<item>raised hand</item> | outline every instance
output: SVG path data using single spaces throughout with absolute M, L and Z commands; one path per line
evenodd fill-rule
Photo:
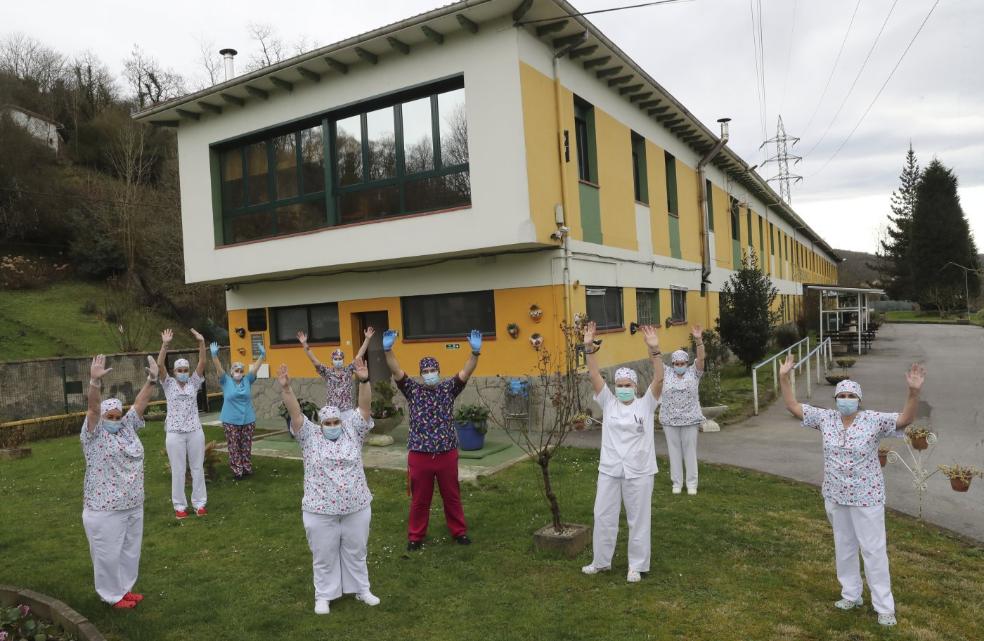
M 656 327 L 649 325 L 644 325 L 639 328 L 642 334 L 645 342 L 651 351 L 657 351 L 659 347 L 658 329 Z
M 90 368 L 90 377 L 95 380 L 99 380 L 113 369 L 111 368 L 105 368 L 105 355 L 99 354 L 93 358 Z
M 213 341 L 210 345 L 209 348 L 211 353 L 213 357 L 217 357 L 220 349 L 218 343 Z
M 482 344 L 482 335 L 480 331 L 475 329 L 470 332 L 467 339 L 470 345 L 473 352 L 479 352 L 481 348 Z
M 788 352 L 785 360 L 780 364 L 779 373 L 780 376 L 785 376 L 789 374 L 793 369 L 795 365 L 795 361 L 793 357 L 791 352 Z
M 286 388 L 290 386 L 290 381 L 288 373 L 288 369 L 286 364 L 282 364 L 278 369 L 277 374 L 277 380 L 282 388 Z
M 374 328 L 370 326 L 365 330 L 364 335 L 366 339 L 370 339 L 374 336 L 375 332 Z
M 368 367 L 365 360 L 360 357 L 356 357 L 353 362 L 354 370 L 356 375 L 361 382 L 369 379 L 369 374 Z
M 296 336 L 303 348 L 307 349 L 308 346 L 307 341 L 307 334 L 302 331 L 298 331 Z
M 383 334 L 382 343 L 384 351 L 390 351 L 396 340 L 397 336 L 397 331 L 387 329 Z
M 592 344 L 594 339 L 594 335 L 596 331 L 596 321 L 589 321 L 584 327 L 584 344 L 588 345 Z
M 916 391 L 920 391 L 925 379 L 926 371 L 925 367 L 919 364 L 913 363 L 906 375 L 906 379 L 910 390 Z
M 200 333 L 193 328 L 192 329 L 191 327 L 190 332 L 199 344 L 204 343 L 205 339 Z
M 257 349 L 260 359 L 265 358 L 266 354 L 265 346 L 261 343 L 261 344 L 257 345 Z
M 162 331 L 161 336 L 162 342 L 165 346 L 171 343 L 173 339 L 173 331 L 169 328 Z
M 145 369 L 147 373 L 148 379 L 151 382 L 155 382 L 158 380 L 159 372 L 159 367 L 156 361 L 152 356 L 148 355 L 147 357 L 148 365 Z
M 694 325 L 691 330 L 691 334 L 696 341 L 701 342 L 703 329 L 701 325 Z

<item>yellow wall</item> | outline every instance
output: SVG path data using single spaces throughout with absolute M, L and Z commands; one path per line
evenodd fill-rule
M 676 165 L 678 199 L 680 244 L 681 258 L 688 261 L 700 263 L 701 259 L 700 223 L 702 218 L 699 212 L 699 197 L 697 189 L 697 170 L 687 165 L 677 158 Z
M 732 244 L 730 221 L 730 203 L 727 193 L 712 183 L 711 194 L 714 214 L 715 242 L 715 248 L 714 252 L 716 265 L 722 268 L 732 268 L 733 264 L 732 253 Z
M 602 236 L 605 245 L 633 250 L 638 249 L 636 233 L 631 138 L 631 130 L 595 106 L 594 110 L 601 217 Z

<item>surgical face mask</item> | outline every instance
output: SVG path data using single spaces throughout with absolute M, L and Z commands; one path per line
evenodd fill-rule
M 122 421 L 120 420 L 112 420 L 103 418 L 102 421 L 102 425 L 104 429 L 108 432 L 112 434 L 116 434 L 121 427 Z
M 328 439 L 332 441 L 337 440 L 340 436 L 342 432 L 342 428 L 340 423 L 337 423 L 333 425 L 328 425 L 322 424 L 321 428 L 324 436 Z
M 681 375 L 685 374 L 688 369 L 688 365 L 675 365 L 674 364 L 673 369 L 676 374 Z
M 439 382 L 440 378 L 439 372 L 428 372 L 423 375 L 423 379 L 424 383 L 431 386 L 435 385 Z
M 849 416 L 855 414 L 858 410 L 860 401 L 856 398 L 837 398 L 835 400 L 838 411 L 844 416 Z
M 190 376 L 188 373 L 184 372 L 179 372 L 181 373 L 176 373 L 175 377 L 179 382 L 184 383 L 188 382 Z
M 344 366 L 344 359 L 333 359 L 332 362 L 335 368 L 340 368 Z
M 630 387 L 617 387 L 615 391 L 616 391 L 616 396 L 618 400 L 623 402 L 627 402 L 631 401 L 635 399 L 635 390 Z

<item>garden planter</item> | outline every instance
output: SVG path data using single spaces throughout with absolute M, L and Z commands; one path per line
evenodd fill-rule
M 914 450 L 921 451 L 928 449 L 928 440 L 926 436 L 919 436 L 915 437 L 910 437 L 910 444 Z
M 850 378 L 846 375 L 839 375 L 835 374 L 833 375 L 828 375 L 825 377 L 829 384 L 835 386 L 839 383 Z
M 374 425 L 371 431 L 372 434 L 379 434 L 381 435 L 388 434 L 403 422 L 403 413 L 398 413 L 392 416 L 383 418 L 373 418 Z
M 835 363 L 840 367 L 845 368 L 850 368 L 854 366 L 857 360 L 853 358 L 839 358 L 835 359 Z
M 882 451 L 878 452 L 878 457 L 880 465 L 883 469 L 886 466 L 888 453 L 886 452 L 880 452 Z
M 480 431 L 473 422 L 466 422 L 456 421 L 455 426 L 457 431 L 459 442 L 459 449 L 465 451 L 481 450 L 484 446 L 485 437 L 484 430 Z
M 32 614 L 39 618 L 59 626 L 66 632 L 80 641 L 106 641 L 106 639 L 90 621 L 61 601 L 34 591 L 0 584 L 0 606 L 9 607 L 24 605 L 29 606 Z
M 714 420 L 722 414 L 727 411 L 728 407 L 727 405 L 717 405 L 719 406 L 702 407 L 701 410 L 704 417 L 708 420 Z
M 558 534 L 551 523 L 534 532 L 533 538 L 535 550 L 540 551 L 559 552 L 568 558 L 574 558 L 586 548 L 591 540 L 591 526 L 579 524 L 563 524 L 563 530 Z
M 966 480 L 958 478 L 950 478 L 951 487 L 954 491 L 961 492 L 968 492 L 970 485 L 970 480 Z
M 8 448 L 0 449 L 0 460 L 13 460 L 25 458 L 31 455 L 32 451 L 30 447 L 16 447 L 14 448 Z

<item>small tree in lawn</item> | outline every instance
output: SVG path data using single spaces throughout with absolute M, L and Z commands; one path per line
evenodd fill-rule
M 572 429 L 573 418 L 581 413 L 580 394 L 585 379 L 583 374 L 578 372 L 578 353 L 582 348 L 583 326 L 578 318 L 574 324 L 561 323 L 561 344 L 557 352 L 552 352 L 545 345 L 539 349 L 536 370 L 526 391 L 529 396 L 529 417 L 538 419 L 539 429 L 524 420 L 510 417 L 505 403 L 495 406 L 489 402 L 490 393 L 499 391 L 506 394 L 511 382 L 500 376 L 484 384 L 484 390 L 476 383 L 481 402 L 490 412 L 489 419 L 506 433 L 513 442 L 530 456 L 540 468 L 545 496 L 550 507 L 553 528 L 558 534 L 564 531 L 559 505 L 550 476 L 550 462 Z
M 721 339 L 746 367 L 746 373 L 750 373 L 753 364 L 766 355 L 773 329 L 780 319 L 780 313 L 772 309 L 778 293 L 768 276 L 760 270 L 757 256 L 750 250 L 743 258 L 741 268 L 729 278 L 722 288 L 720 295 L 720 317 L 718 322 Z

